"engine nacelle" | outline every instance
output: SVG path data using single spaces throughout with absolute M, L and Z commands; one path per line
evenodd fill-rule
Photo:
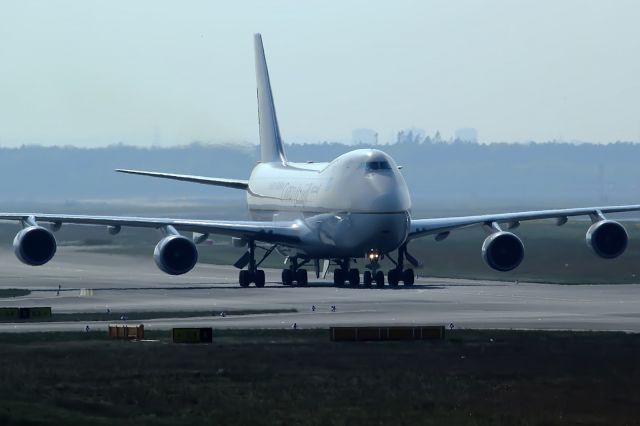
M 607 259 L 615 258 L 623 254 L 627 247 L 628 243 L 628 236 L 624 226 L 617 222 L 609 220 L 602 220 L 591 225 L 586 234 L 586 241 L 588 246 L 600 257 Z
M 489 235 L 484 241 L 482 247 L 482 257 L 485 263 L 490 267 L 495 270 L 503 272 L 511 271 L 520 265 L 524 257 L 524 246 L 521 240 L 515 234 L 502 231 Z
M 195 245 L 193 241 L 181 235 L 170 235 L 160 240 L 156 246 L 154 252 L 154 260 L 159 269 L 168 274 L 175 275 L 180 275 L 188 272 L 196 265 L 198 258 L 198 253 Z
M 40 226 L 29 226 L 18 232 L 14 239 L 13 244 L 15 254 L 22 263 L 33 266 L 39 266 L 44 264 L 51 260 L 55 254 L 57 249 L 57 244 L 54 236 L 50 231 Z

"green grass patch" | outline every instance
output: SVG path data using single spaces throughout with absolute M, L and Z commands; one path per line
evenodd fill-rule
M 237 316 L 269 314 L 296 313 L 298 309 L 260 309 L 228 310 L 224 311 L 218 310 L 176 311 L 152 311 L 130 312 L 117 312 L 59 313 L 53 313 L 50 318 L 38 318 L 18 320 L 22 322 L 52 322 L 109 321 L 118 322 L 122 320 L 122 315 L 126 316 L 126 320 L 130 322 L 145 320 L 165 318 L 182 318 L 205 317 L 219 317 L 224 313 L 225 316 Z M 15 322 L 15 319 L 8 319 L 9 322 Z
M 31 291 L 27 289 L 18 289 L 11 288 L 7 289 L 0 289 L 0 298 L 12 298 L 26 296 L 32 293 L 31 292 Z
M 351 424 L 459 424 L 463 425 L 566 424 L 635 424 L 640 416 L 640 392 L 637 386 L 640 376 L 636 355 L 640 352 L 640 334 L 612 333 L 472 330 L 450 330 L 445 341 L 377 342 L 330 342 L 328 330 L 214 330 L 214 344 L 205 345 L 170 344 L 167 332 L 155 332 L 160 342 L 132 342 L 108 340 L 105 333 L 56 333 L 0 334 L 0 378 L 0 424 L 105 424 L 132 425 L 161 424 L 294 424 L 298 425 Z

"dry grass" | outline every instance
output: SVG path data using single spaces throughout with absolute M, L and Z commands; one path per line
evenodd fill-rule
M 635 424 L 640 418 L 639 364 L 640 336 L 616 333 L 453 331 L 445 342 L 330 343 L 326 331 L 217 331 L 214 345 L 175 345 L 162 338 L 159 342 L 126 342 L 108 341 L 98 334 L 73 335 L 67 334 L 1 335 L 0 394 L 0 424 L 237 424 L 342 425 L 365 424 L 473 424 Z

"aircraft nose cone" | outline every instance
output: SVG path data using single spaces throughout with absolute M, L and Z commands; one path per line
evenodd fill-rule
M 370 207 L 372 211 L 381 212 L 392 212 L 405 211 L 406 207 L 401 193 L 398 191 L 390 191 L 373 195 L 370 201 Z
M 352 199 L 352 205 L 353 211 L 386 213 L 391 212 L 402 212 L 410 209 L 410 201 L 408 192 L 404 180 L 396 174 L 386 173 L 388 174 L 372 174 L 365 176 L 358 188 L 356 188 L 355 195 Z
M 356 226 L 358 238 L 358 243 L 361 252 L 371 249 L 377 249 L 386 252 L 391 251 L 398 247 L 406 237 L 408 230 L 408 217 L 406 213 L 384 213 L 380 214 L 365 214 L 354 217 L 354 222 L 359 222 Z

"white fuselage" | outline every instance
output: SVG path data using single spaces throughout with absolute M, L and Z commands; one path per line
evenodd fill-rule
M 393 159 L 382 151 L 371 149 L 349 151 L 329 163 L 272 163 L 258 164 L 252 172 L 247 193 L 248 207 L 254 219 L 275 221 L 299 219 L 301 225 L 308 229 L 303 244 L 297 247 L 298 251 L 312 257 L 321 258 L 360 257 L 368 250 L 375 249 L 387 253 L 396 249 L 406 240 L 409 227 L 410 196 L 405 181 Z

